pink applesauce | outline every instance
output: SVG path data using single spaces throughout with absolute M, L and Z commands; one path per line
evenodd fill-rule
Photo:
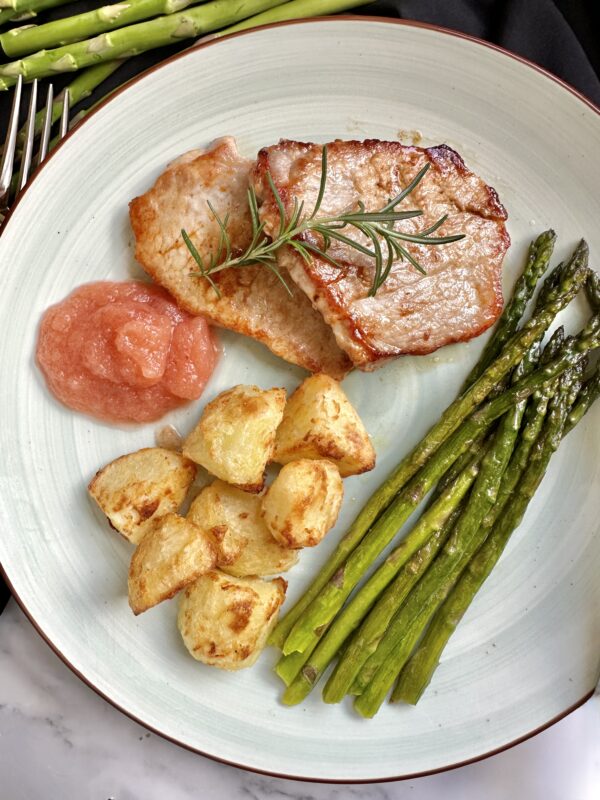
M 218 354 L 213 335 L 205 319 L 183 312 L 165 291 L 152 285 L 133 282 L 98 282 L 85 285 L 75 290 L 64 300 L 46 311 L 41 322 L 37 347 L 37 359 L 49 388 L 60 401 L 70 408 L 113 422 L 149 422 L 158 419 L 168 411 L 200 396 L 217 362 Z

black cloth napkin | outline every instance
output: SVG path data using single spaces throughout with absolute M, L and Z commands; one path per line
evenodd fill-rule
M 597 34 L 600 29 L 600 3 L 596 0 L 451 0 L 379 0 L 357 9 L 352 13 L 406 18 L 439 25 L 464 32 L 502 46 L 542 66 L 572 85 L 600 106 L 600 41 Z M 87 107 L 132 76 L 189 45 L 189 41 L 175 47 L 164 48 L 139 55 L 129 60 L 80 107 Z M 35 22 L 44 22 L 97 7 L 99 3 L 92 0 L 82 0 L 40 14 Z M 0 105 L 0 132 L 5 131 L 9 112 L 9 103 L 3 99 Z M 4 607 L 9 597 L 8 589 L 0 578 L 0 609 Z M 54 80 L 57 90 L 72 79 L 70 75 Z

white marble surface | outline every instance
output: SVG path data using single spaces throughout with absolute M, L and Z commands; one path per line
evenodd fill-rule
M 0 800 L 181 800 L 240 800 L 244 799 L 337 800 L 342 797 L 369 800 L 477 800 L 597 800 L 600 796 L 600 695 L 539 736 L 490 759 L 451 772 L 405 782 L 347 787 L 293 782 L 251 774 L 209 760 L 186 751 L 146 731 L 113 708 L 80 681 L 44 643 L 12 600 L 0 618 Z

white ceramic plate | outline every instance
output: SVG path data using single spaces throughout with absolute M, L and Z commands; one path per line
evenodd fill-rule
M 498 190 L 509 211 L 512 246 L 506 259 L 505 286 L 512 286 L 531 236 L 552 224 L 559 234 L 558 257 L 585 234 L 595 258 L 599 257 L 600 116 L 573 93 L 530 66 L 482 44 L 436 30 L 381 21 L 337 19 L 263 29 L 190 52 L 161 66 L 107 103 L 54 153 L 15 209 L 0 240 L 1 301 L 1 562 L 22 605 L 45 637 L 73 669 L 114 704 L 158 732 L 202 753 L 253 769 L 312 779 L 378 780 L 442 769 L 508 746 L 583 701 L 598 679 L 600 571 L 598 429 L 598 406 L 562 446 L 518 533 L 448 646 L 429 691 L 417 708 L 386 706 L 372 722 L 356 718 L 349 705 L 324 706 L 317 690 L 302 706 L 287 710 L 278 703 L 279 683 L 270 670 L 277 654 L 267 651 L 256 668 L 232 675 L 198 665 L 184 650 L 175 626 L 176 603 L 164 604 L 135 620 L 128 608 L 125 587 L 130 547 L 111 531 L 88 500 L 84 486 L 99 466 L 116 456 L 153 443 L 155 426 L 123 428 L 107 426 L 63 409 L 48 394 L 33 362 L 37 322 L 43 310 L 83 282 L 136 276 L 127 212 L 128 200 L 148 188 L 168 161 L 223 134 L 235 134 L 241 151 L 249 156 L 280 137 L 325 141 L 334 138 L 396 138 L 418 130 L 425 144 L 449 143 Z M 369 494 L 451 400 L 482 345 L 482 340 L 446 349 L 427 358 L 406 358 L 371 375 L 353 374 L 343 383 L 371 433 L 380 458 L 373 474 L 349 480 L 338 533 L 342 533 Z M 255 343 L 231 334 L 221 335 L 225 353 L 202 401 L 167 418 L 185 432 L 191 428 L 204 401 L 238 381 L 294 387 L 302 375 Z M 289 599 L 294 601 L 334 544 L 335 533 L 315 552 L 306 552 L 291 577 Z M 571 325 L 584 315 L 584 302 L 565 317 Z

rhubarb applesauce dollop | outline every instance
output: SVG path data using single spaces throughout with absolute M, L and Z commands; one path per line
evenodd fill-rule
M 112 422 L 149 422 L 158 419 L 168 411 L 200 396 L 216 364 L 218 353 L 213 335 L 205 319 L 182 311 L 164 290 L 144 283 L 132 282 L 96 282 L 79 287 L 64 300 L 46 311 L 41 322 L 36 352 L 37 360 L 51 392 L 69 408 Z

